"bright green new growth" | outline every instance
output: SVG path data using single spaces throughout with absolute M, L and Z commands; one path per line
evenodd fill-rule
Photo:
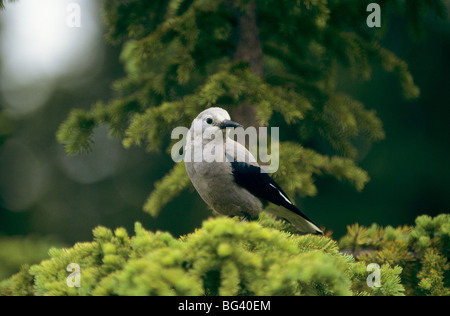
M 235 219 L 221 217 L 206 221 L 202 228 L 191 234 L 177 239 L 167 233 L 146 231 L 138 222 L 135 226 L 135 236 L 129 237 L 124 229 L 119 228 L 114 232 L 101 226 L 94 230 L 94 242 L 80 243 L 69 249 L 50 249 L 50 259 L 22 271 L 4 283 L 0 293 L 10 295 L 212 295 L 333 295 L 374 294 L 372 290 L 365 285 L 364 267 L 350 256 L 339 253 L 336 242 L 328 238 L 309 235 L 301 236 L 289 233 L 289 226 L 281 221 L 275 221 L 264 214 L 259 222 L 240 223 Z M 403 288 L 399 283 L 400 269 L 387 266 L 383 267 L 382 283 L 386 284 L 395 283 L 383 294 L 394 295 L 403 294 Z M 66 269 L 71 262 L 81 266 L 81 288 L 69 287 L 66 280 L 69 275 Z M 360 292 L 353 292 L 354 286 L 365 289 Z
M 347 235 L 340 240 L 339 245 L 342 249 L 348 249 L 348 253 L 355 255 L 357 261 L 368 263 L 388 264 L 392 266 L 399 266 L 403 267 L 402 284 L 406 287 L 406 295 L 439 295 L 446 296 L 450 295 L 450 266 L 448 262 L 450 245 L 450 214 L 443 214 L 433 218 L 426 216 L 417 217 L 415 227 L 400 227 L 395 229 L 390 226 L 383 228 L 376 225 L 367 228 L 356 225 L 349 226 Z
M 94 242 L 80 243 L 69 249 L 50 249 L 50 258 L 37 265 L 23 267 L 21 272 L 0 284 L 0 295 L 406 295 L 449 295 L 450 267 L 448 263 L 450 234 L 450 215 L 446 214 L 431 218 L 425 215 L 417 218 L 415 227 L 383 228 L 376 225 L 367 228 L 356 225 L 349 227 L 348 233 L 338 243 L 329 238 L 310 235 L 298 236 L 289 224 L 262 213 L 258 221 L 239 223 L 237 219 L 222 217 L 206 220 L 201 228 L 190 234 L 176 239 L 168 233 L 147 231 L 137 222 L 135 226 L 135 235 L 130 237 L 122 227 L 114 231 L 101 227 L 94 229 Z M 81 288 L 69 287 L 66 283 L 70 273 L 65 270 L 70 263 L 78 263 L 81 269 Z M 369 287 L 367 282 L 372 271 L 366 268 L 371 263 L 378 263 L 380 267 L 380 287 Z

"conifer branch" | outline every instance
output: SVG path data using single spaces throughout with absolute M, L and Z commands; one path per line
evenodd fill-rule
M 31 267 L 26 266 L 17 274 L 0 284 L 0 295 L 128 295 L 236 295 L 240 296 L 309 295 L 384 295 L 388 296 L 409 294 L 416 289 L 431 289 L 430 294 L 445 294 L 448 288 L 444 285 L 440 269 L 445 267 L 445 261 L 435 247 L 426 250 L 421 262 L 419 278 L 411 284 L 405 277 L 408 272 L 408 265 L 399 265 L 382 262 L 380 266 L 380 287 L 368 287 L 367 280 L 366 262 L 342 253 L 337 243 L 330 238 L 308 235 L 302 236 L 290 233 L 290 224 L 264 215 L 256 222 L 239 223 L 238 219 L 222 217 L 206 220 L 200 228 L 191 234 L 176 238 L 165 232 L 153 232 L 145 230 L 140 223 L 136 223 L 134 236 L 130 236 L 122 227 L 113 231 L 99 226 L 93 231 L 94 241 L 80 243 L 71 248 L 51 250 L 49 259 Z M 82 266 L 80 288 L 67 286 L 67 266 L 71 262 Z M 384 232 L 386 239 L 393 241 L 393 235 L 403 239 L 404 228 L 392 229 L 385 228 Z M 447 225 L 449 217 L 432 219 L 436 224 Z M 378 234 L 380 229 L 376 230 L 369 228 L 368 235 Z M 429 233 L 439 234 L 440 230 L 433 230 Z M 360 231 L 367 229 L 359 226 Z

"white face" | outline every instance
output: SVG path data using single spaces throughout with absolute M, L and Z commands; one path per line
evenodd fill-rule
M 197 127 L 201 126 L 202 133 L 206 131 L 214 133 L 220 129 L 220 124 L 226 121 L 230 121 L 230 116 L 226 110 L 219 108 L 210 108 L 200 113 L 196 119 L 194 120 L 193 124 Z

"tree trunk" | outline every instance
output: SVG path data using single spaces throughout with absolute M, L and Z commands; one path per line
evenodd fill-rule
M 250 0 L 248 5 L 245 11 L 242 11 L 238 8 L 235 5 L 236 0 L 226 0 L 226 4 L 236 17 L 237 23 L 233 33 L 236 49 L 233 54 L 233 60 L 238 61 L 244 61 L 248 63 L 252 71 L 260 77 L 264 77 L 263 62 L 263 55 L 256 15 L 256 4 L 255 0 Z M 258 126 L 258 123 L 256 119 L 256 110 L 254 105 L 250 104 L 245 104 L 231 109 L 231 115 L 232 119 L 240 123 L 246 127 L 251 126 Z

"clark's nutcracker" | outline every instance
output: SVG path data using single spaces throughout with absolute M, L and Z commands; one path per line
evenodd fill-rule
M 256 217 L 263 209 L 263 202 L 268 201 L 279 206 L 269 210 L 273 214 L 288 221 L 296 227 L 301 233 L 324 234 L 319 227 L 315 224 L 293 204 L 277 183 L 266 173 L 262 172 L 253 155 L 242 145 L 231 139 L 226 131 L 230 128 L 243 127 L 239 124 L 232 121 L 227 111 L 216 107 L 201 112 L 193 122 L 186 139 L 185 155 L 184 159 L 186 170 L 194 186 L 203 200 L 217 213 L 229 216 L 243 216 L 244 220 L 250 217 Z M 203 150 L 208 147 L 214 154 L 215 159 L 205 157 Z

